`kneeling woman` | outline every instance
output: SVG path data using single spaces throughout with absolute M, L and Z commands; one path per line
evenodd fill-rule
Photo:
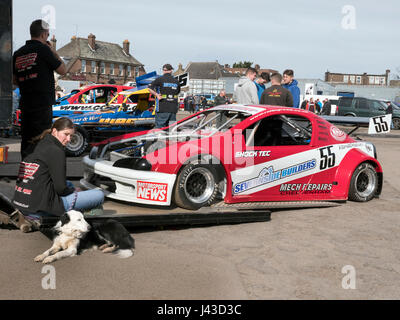
M 64 147 L 70 142 L 71 136 L 74 132 L 74 125 L 70 119 L 66 118 L 59 118 L 53 124 L 51 129 L 44 131 L 41 135 L 33 153 L 29 155 L 21 162 L 18 177 L 16 184 L 13 204 L 25 215 L 32 219 L 44 214 L 48 214 L 60 216 L 65 212 L 72 209 L 86 211 L 100 207 L 104 201 L 104 193 L 100 190 L 79 191 L 79 189 L 75 189 L 72 183 L 66 180 L 66 159 Z

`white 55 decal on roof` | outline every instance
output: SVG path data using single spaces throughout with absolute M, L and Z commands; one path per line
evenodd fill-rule
M 270 161 L 266 161 L 256 165 L 239 169 L 231 172 L 233 187 L 233 195 L 243 195 L 255 193 L 266 189 L 320 172 L 333 168 L 338 166 L 349 151 L 353 149 L 358 149 L 370 156 L 373 156 L 373 149 L 369 143 L 362 142 L 337 145 L 324 146 Z

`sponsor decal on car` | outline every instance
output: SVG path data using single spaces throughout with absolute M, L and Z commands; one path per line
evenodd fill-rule
M 331 136 L 336 140 L 339 141 L 344 141 L 346 138 L 346 134 L 341 130 L 334 126 L 333 125 L 330 129 Z
M 269 157 L 271 151 L 253 150 L 255 151 L 239 151 L 235 153 L 235 158 L 242 158 L 259 157 Z
M 137 181 L 137 198 L 140 199 L 144 200 L 162 202 L 166 202 L 167 198 L 168 184 L 164 183 L 160 183 L 143 181 Z
M 301 173 L 316 168 L 316 159 L 311 159 L 299 164 L 275 171 L 272 165 L 267 168 L 263 168 L 257 177 L 235 184 L 233 190 L 233 194 L 238 194 L 246 191 L 250 189 L 265 185 L 266 184 Z
M 330 193 L 332 189 L 332 183 L 329 184 L 325 183 L 312 184 L 308 183 L 297 183 L 293 184 L 281 184 L 280 188 L 279 190 L 282 195 L 290 195 L 302 193 L 303 194 L 324 193 Z

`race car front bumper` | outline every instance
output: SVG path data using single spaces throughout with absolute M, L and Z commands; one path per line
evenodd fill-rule
M 166 206 L 171 205 L 172 192 L 176 178 L 176 174 L 171 174 L 122 168 L 113 166 L 114 162 L 101 159 L 90 159 L 88 155 L 83 158 L 84 170 L 84 177 L 79 181 L 86 189 L 102 189 L 106 197 L 119 200 L 136 203 Z

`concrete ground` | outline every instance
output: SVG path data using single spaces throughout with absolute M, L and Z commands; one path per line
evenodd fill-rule
M 130 229 L 136 241 L 136 251 L 134 256 L 126 260 L 96 251 L 90 251 L 78 256 L 54 262 L 49 269 L 42 264 L 33 262 L 33 258 L 50 247 L 50 241 L 40 232 L 24 234 L 17 230 L 0 229 L 0 266 L 0 299 L 262 299 L 400 299 L 400 234 L 397 229 L 400 224 L 400 167 L 397 162 L 400 152 L 400 140 L 396 138 L 374 138 L 367 139 L 375 143 L 384 172 L 384 182 L 382 196 L 367 203 L 348 202 L 339 207 L 329 208 L 274 211 L 269 222 L 176 229 Z M 55 283 L 55 289 L 47 288 Z M 117 206 L 110 201 L 110 206 Z

